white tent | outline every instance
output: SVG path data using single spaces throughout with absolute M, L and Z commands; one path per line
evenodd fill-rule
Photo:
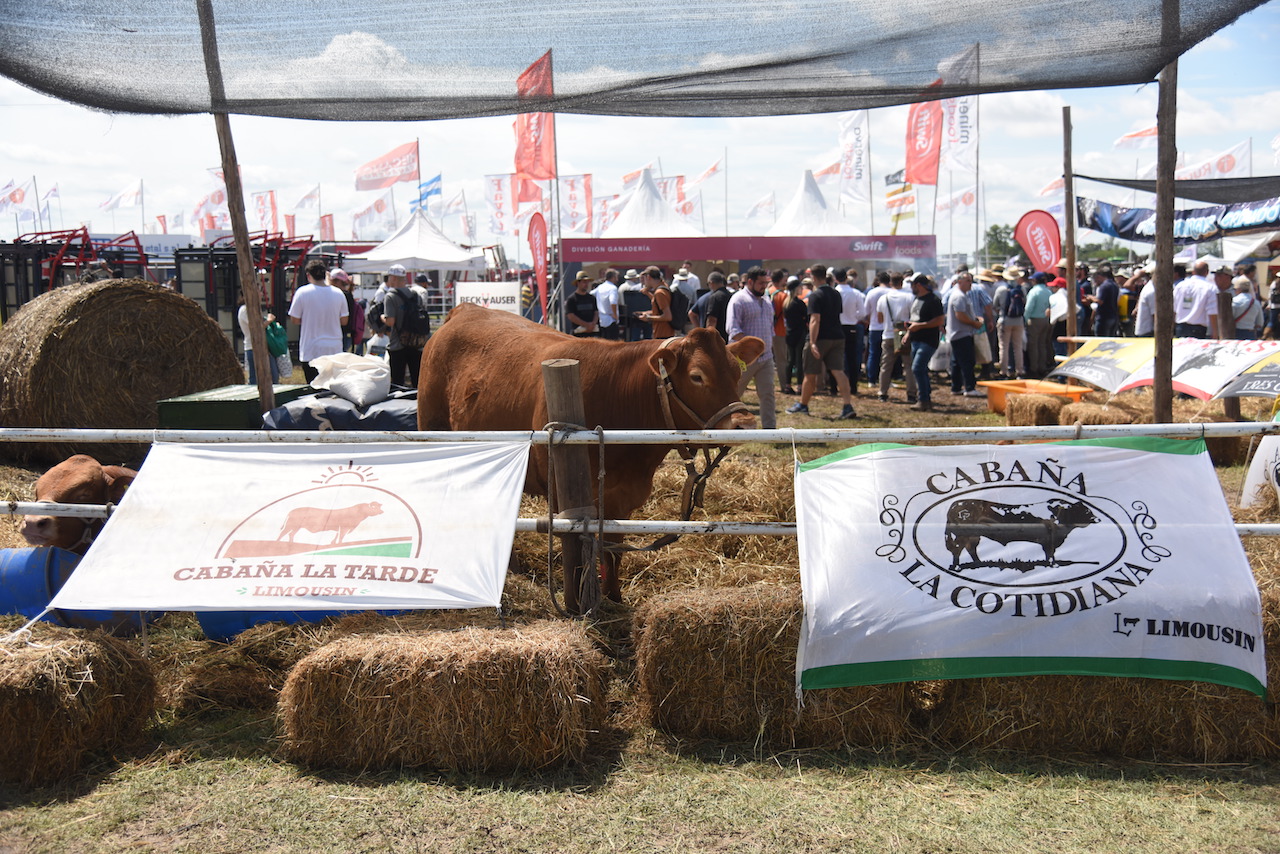
M 1267 246 L 1272 242 L 1280 239 L 1280 231 L 1270 231 L 1272 232 L 1252 233 L 1242 235 L 1224 236 L 1222 240 L 1223 254 L 1234 262 L 1239 262 L 1249 259 L 1263 259 L 1268 260 L 1273 256 Z
M 392 264 L 402 264 L 407 270 L 482 271 L 487 267 L 483 254 L 474 254 L 450 240 L 431 222 L 423 211 L 418 210 L 390 237 L 363 255 L 345 258 L 343 266 L 347 272 L 385 272 Z
M 848 235 L 854 233 L 853 226 L 842 221 L 828 207 L 811 170 L 805 170 L 802 180 L 793 198 L 778 215 L 775 223 L 764 236 Z
M 605 238 L 704 237 L 703 233 L 685 221 L 662 197 L 647 168 L 641 176 L 639 184 L 616 219 L 601 235 Z

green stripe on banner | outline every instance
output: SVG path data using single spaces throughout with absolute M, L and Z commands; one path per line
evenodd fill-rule
M 807 690 L 939 679 L 1048 675 L 1074 675 L 1154 678 L 1212 683 L 1242 689 L 1266 699 L 1266 689 L 1254 675 L 1236 668 L 1203 662 L 1148 659 L 1093 657 L 977 657 L 973 658 L 906 660 L 833 665 L 803 670 L 800 687 Z
M 800 471 L 802 472 L 818 468 L 835 462 L 881 451 L 916 447 L 910 445 L 898 443 L 868 443 L 850 447 L 799 465 Z
M 1195 455 L 1207 452 L 1204 438 L 1178 439 L 1134 436 L 1110 438 L 1067 440 L 1045 443 L 1072 446 L 1109 447 L 1149 452 L 1182 455 Z M 929 446 L 921 447 L 898 443 L 868 443 L 850 447 L 799 465 L 799 471 L 805 472 L 841 461 L 881 451 L 910 448 L 922 453 L 928 453 L 935 449 Z M 985 446 L 975 445 L 970 447 L 976 448 Z

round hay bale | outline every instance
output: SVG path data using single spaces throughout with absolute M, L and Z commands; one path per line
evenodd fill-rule
M 1006 418 L 1008 426 L 1058 426 L 1060 410 L 1066 405 L 1066 398 L 1060 395 L 1053 395 L 1029 393 L 1008 394 L 1006 405 Z
M 192 300 L 140 279 L 117 279 L 59 287 L 26 304 L 0 331 L 0 426 L 55 428 L 157 428 L 159 400 L 244 382 L 244 375 L 231 343 L 216 322 Z M 146 445 L 74 443 L 25 443 L 6 447 L 36 461 L 57 462 L 75 453 L 85 453 L 110 462 L 142 459 Z
M 1063 425 L 1072 425 L 1078 421 L 1086 425 L 1102 425 L 1135 423 L 1133 414 L 1117 407 L 1100 405 L 1093 403 L 1079 402 L 1064 405 L 1059 412 L 1058 424 Z
M 548 622 L 509 630 L 470 629 L 414 635 L 351 635 L 310 653 L 292 670 L 279 699 L 287 753 L 304 764 L 362 771 L 406 767 L 489 772 L 553 767 L 584 759 L 591 740 L 604 722 L 608 664 L 578 624 Z
M 90 754 L 127 748 L 136 743 L 155 706 L 156 684 L 150 667 L 127 642 L 96 632 L 87 632 L 37 623 L 30 629 L 32 644 L 18 638 L 0 644 L 0 781 L 25 785 L 42 785 L 60 781 L 77 772 Z
M 756 585 L 739 589 L 694 590 L 655 597 L 637 609 L 635 616 L 637 695 L 646 715 L 654 727 L 681 737 L 759 743 L 774 748 L 811 747 L 831 749 L 846 747 L 881 747 L 898 745 L 907 739 L 907 684 L 830 689 L 805 692 L 803 708 L 796 710 L 795 664 L 802 614 L 799 586 Z

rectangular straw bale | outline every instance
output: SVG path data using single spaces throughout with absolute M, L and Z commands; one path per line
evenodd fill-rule
M 802 612 L 799 586 L 756 585 L 748 588 L 685 591 L 656 597 L 637 609 L 635 619 L 638 701 L 654 727 L 682 737 L 759 743 L 774 748 L 808 747 L 833 748 L 856 746 L 884 747 L 899 744 L 907 738 L 906 684 L 806 691 L 800 711 L 795 700 L 795 667 Z
M 310 765 L 362 770 L 413 767 L 474 771 L 548 768 L 583 759 L 604 718 L 608 664 L 577 624 L 546 622 L 513 629 L 467 629 L 417 634 L 351 635 L 326 644 L 300 661 L 291 672 L 280 697 L 286 749 L 294 760 Z
M 1008 394 L 1006 401 L 1006 418 L 1008 426 L 1057 426 L 1059 422 L 1059 414 L 1066 402 L 1066 398 L 1060 395 L 1053 395 L 1029 393 Z
M 155 706 L 156 685 L 150 666 L 125 642 L 98 632 L 59 628 L 39 622 L 23 636 L 0 644 L 0 781 L 25 785 L 43 785 L 62 781 L 79 771 L 92 754 L 128 748 L 137 742 Z
M 1078 402 L 1064 405 L 1059 412 L 1059 425 L 1072 425 L 1078 421 L 1083 424 L 1088 425 L 1121 424 L 1134 423 L 1134 415 L 1118 407 L 1101 405 L 1094 403 Z

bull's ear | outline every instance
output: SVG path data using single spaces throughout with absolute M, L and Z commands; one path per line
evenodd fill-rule
M 728 351 L 745 365 L 752 365 L 765 351 L 765 344 L 759 337 L 747 336 L 728 344 Z
M 104 467 L 104 478 L 106 482 L 107 496 L 107 501 L 114 504 L 119 503 L 129 486 L 133 481 L 136 475 L 133 473 L 118 467 Z
M 662 346 L 649 357 L 649 365 L 652 372 L 656 375 L 660 375 L 660 365 L 664 365 L 668 375 L 674 373 L 676 367 L 678 355 L 675 351 L 675 346 Z

